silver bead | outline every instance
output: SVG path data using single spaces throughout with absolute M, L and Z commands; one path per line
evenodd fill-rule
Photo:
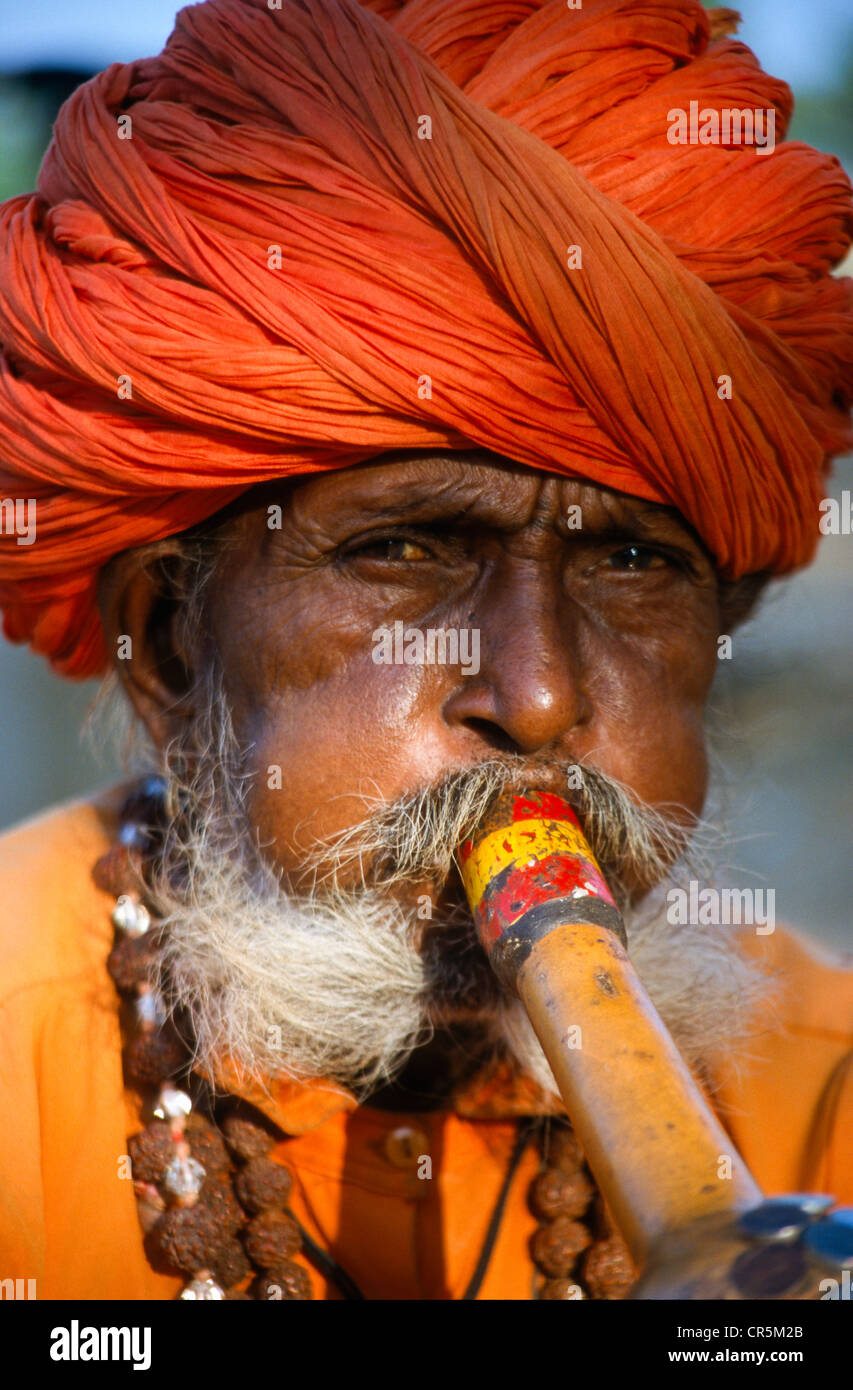
M 192 1279 L 185 1287 L 179 1296 L 180 1300 L 196 1301 L 194 1300 L 207 1301 L 211 1300 L 220 1301 L 225 1300 L 225 1293 L 221 1286 L 211 1277 Z
M 150 915 L 142 902 L 135 895 L 123 894 L 118 897 L 116 905 L 111 914 L 111 919 L 114 926 L 132 936 L 139 936 L 148 931 L 151 923 Z
M 175 1120 L 190 1114 L 192 1110 L 192 1100 L 188 1094 L 174 1087 L 164 1086 L 160 1091 L 156 1106 L 153 1111 L 154 1116 L 162 1120 Z
M 199 1192 L 206 1176 L 206 1170 L 199 1162 L 191 1157 L 176 1156 L 170 1164 L 164 1176 L 163 1183 L 167 1190 L 178 1198 L 195 1197 Z
M 157 991 L 147 990 L 137 996 L 135 1003 L 135 1011 L 138 1024 L 143 1027 L 162 1027 L 167 1019 L 167 1012 L 161 996 Z
M 150 842 L 150 834 L 144 825 L 130 822 L 122 826 L 119 831 L 119 840 L 122 845 L 132 851 L 145 852 Z

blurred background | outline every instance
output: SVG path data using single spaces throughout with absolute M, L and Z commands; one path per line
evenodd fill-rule
M 853 868 L 853 535 L 826 536 L 817 562 L 808 571 L 773 587 L 756 618 L 734 636 L 733 660 L 720 663 L 713 703 L 719 757 L 726 767 L 726 801 L 734 836 L 732 883 L 776 889 L 776 919 L 806 929 L 829 945 L 849 947 Z M 113 0 L 89 0 L 85 7 L 69 6 L 66 0 L 31 0 L 25 5 L 0 4 L 0 200 L 32 189 L 58 106 L 77 85 L 112 61 L 126 61 L 159 51 L 171 29 L 176 5 L 165 0 L 148 0 L 141 6 L 116 5 Z M 80 726 L 97 687 L 53 678 L 42 659 L 0 640 L 0 830 L 57 801 L 115 779 L 118 769 L 109 759 L 100 762 L 80 741 Z M 765 69 L 790 82 L 797 102 L 791 134 L 836 155 L 853 175 L 853 12 L 847 0 L 742 0 L 740 38 L 755 51 Z M 827 495 L 853 494 L 853 459 L 839 463 Z M 853 275 L 850 259 L 841 271 Z

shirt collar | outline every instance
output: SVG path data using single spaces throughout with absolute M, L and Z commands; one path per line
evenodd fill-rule
M 223 1063 L 218 1066 L 213 1079 L 217 1087 L 250 1103 L 287 1134 L 297 1136 L 314 1130 L 335 1115 L 356 1110 L 359 1102 L 353 1094 L 333 1081 L 325 1079 L 303 1082 L 287 1079 L 268 1080 L 258 1075 L 250 1077 L 241 1076 L 231 1064 Z M 518 1075 L 507 1063 L 496 1063 L 455 1091 L 447 1108 L 464 1119 L 500 1120 L 529 1115 L 557 1115 L 565 1113 L 561 1101 L 546 1096 L 531 1079 Z

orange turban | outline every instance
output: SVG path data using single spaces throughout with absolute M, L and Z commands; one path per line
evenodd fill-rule
M 0 262 L 0 498 L 36 500 L 36 542 L 20 545 L 7 520 L 0 546 L 0 595 L 8 637 L 30 642 L 62 672 L 83 677 L 103 669 L 107 656 L 95 605 L 97 571 L 113 554 L 196 524 L 259 480 L 350 465 L 390 448 L 487 448 L 531 466 L 588 479 L 677 508 L 701 535 L 725 576 L 793 569 L 814 552 L 822 474 L 829 457 L 847 447 L 853 349 L 853 282 L 829 276 L 851 240 L 850 187 L 837 161 L 783 138 L 792 108 L 788 87 L 763 73 L 749 50 L 723 35 L 738 17 L 678 0 L 459 0 L 213 0 L 183 10 L 161 56 L 108 69 L 75 92 L 61 110 L 35 193 L 3 205 Z M 701 113 L 737 108 L 775 112 L 776 149 L 671 142 L 671 115 L 697 101 Z

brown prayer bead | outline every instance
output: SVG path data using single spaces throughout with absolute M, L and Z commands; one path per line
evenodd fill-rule
M 252 1273 L 250 1264 L 242 1245 L 234 1237 L 225 1240 L 213 1260 L 212 1271 L 216 1279 L 226 1290 L 240 1283 Z
M 211 1266 L 226 1237 L 225 1233 L 212 1212 L 201 1204 L 188 1208 L 173 1208 L 164 1215 L 150 1233 L 149 1240 L 176 1269 L 191 1274 L 205 1266 Z
M 292 1186 L 292 1178 L 287 1169 L 265 1157 L 257 1157 L 249 1160 L 236 1178 L 235 1189 L 238 1199 L 248 1212 L 256 1213 L 268 1208 L 282 1208 L 286 1206 Z
M 131 1160 L 133 1177 L 135 1181 L 157 1184 L 161 1183 L 169 1165 L 175 1157 L 175 1147 L 168 1124 L 156 1121 L 128 1140 L 128 1150 Z
M 117 898 L 124 893 L 139 892 L 141 885 L 141 857 L 139 853 L 122 845 L 115 845 L 97 860 L 92 871 L 92 877 L 97 887 Z
M 208 1175 L 212 1175 L 226 1171 L 230 1166 L 230 1160 L 221 1136 L 214 1126 L 202 1116 L 194 1113 L 188 1117 L 185 1127 L 185 1138 L 189 1142 L 192 1156 L 201 1163 Z
M 559 1216 L 574 1218 L 582 1216 L 590 1204 L 595 1188 L 582 1171 L 572 1174 L 554 1168 L 549 1168 L 535 1179 L 531 1188 L 531 1206 L 534 1214 L 542 1220 L 549 1221 Z
M 243 1223 L 245 1215 L 234 1195 L 229 1177 L 223 1174 L 216 1174 L 207 1178 L 202 1188 L 199 1199 L 200 1203 L 211 1212 L 226 1234 L 234 1233 Z
M 238 1116 L 231 1115 L 222 1124 L 225 1141 L 232 1154 L 238 1159 L 245 1160 L 266 1155 L 273 1148 L 275 1141 L 272 1135 L 258 1124 Z
M 248 1224 L 244 1238 L 247 1251 L 253 1263 L 263 1269 L 278 1268 L 299 1250 L 301 1242 L 299 1229 L 292 1216 L 282 1211 L 268 1210 L 254 1216 Z
M 534 1235 L 531 1248 L 534 1261 L 542 1272 L 552 1279 L 568 1278 L 572 1273 L 577 1257 L 592 1242 L 592 1236 L 586 1225 L 562 1216 L 540 1228 Z
M 280 1299 L 284 1301 L 312 1301 L 313 1294 L 308 1271 L 294 1261 L 287 1260 L 266 1274 L 260 1276 L 254 1281 L 252 1288 L 256 1299 L 271 1300 Z
M 583 1263 L 583 1278 L 593 1298 L 612 1301 L 624 1299 L 631 1290 L 637 1277 L 630 1255 L 620 1236 L 614 1235 L 605 1240 L 598 1242 L 588 1251 Z
M 161 1029 L 138 1033 L 129 1044 L 126 1054 L 127 1075 L 135 1085 L 155 1086 L 168 1079 L 172 1079 L 186 1068 L 186 1049 L 172 1029 L 165 1027 Z
M 119 993 L 134 995 L 139 986 L 149 983 L 149 969 L 157 959 L 157 944 L 150 931 L 141 936 L 122 936 L 109 955 L 107 962 L 107 969 Z

